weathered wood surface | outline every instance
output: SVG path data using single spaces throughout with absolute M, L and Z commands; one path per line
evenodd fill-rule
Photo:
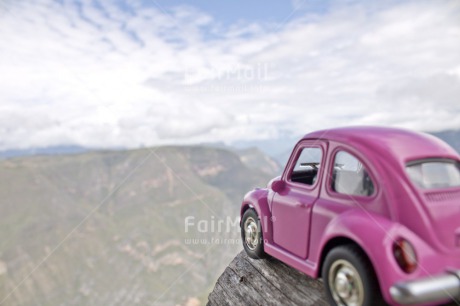
M 298 271 L 273 258 L 258 260 L 250 259 L 243 250 L 234 259 L 219 278 L 213 290 L 208 297 L 208 301 L 207 306 L 236 305 L 252 306 L 255 305 L 282 305 L 323 306 L 328 305 L 325 298 L 324 294 L 322 281 L 313 279 Z M 459 304 L 452 302 L 443 306 L 458 306 Z
M 234 259 L 219 278 L 213 290 L 208 297 L 208 306 L 233 305 L 301 305 L 306 306 L 313 305 L 317 306 L 328 305 L 323 292 L 323 285 L 321 281 L 313 279 L 302 273 L 273 258 L 268 259 L 256 260 L 249 258 L 243 250 Z

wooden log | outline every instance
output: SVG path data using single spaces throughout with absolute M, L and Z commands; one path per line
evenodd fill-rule
M 328 305 L 325 298 L 324 294 L 322 281 L 313 279 L 302 273 L 273 258 L 256 260 L 249 258 L 243 250 L 234 259 L 219 278 L 208 298 L 208 306 L 233 305 L 313 305 L 317 306 Z
M 248 306 L 259 305 L 263 306 L 268 305 L 282 305 L 323 306 L 328 305 L 325 298 L 322 280 L 318 279 L 314 279 L 290 267 L 276 259 L 272 258 L 256 260 L 248 257 L 243 250 L 234 259 L 225 270 L 216 283 L 213 291 L 209 294 L 207 306 L 220 306 L 241 305 Z M 444 306 L 458 306 L 459 304 L 452 302 Z

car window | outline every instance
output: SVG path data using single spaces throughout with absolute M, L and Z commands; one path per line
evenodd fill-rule
M 307 147 L 302 150 L 296 162 L 292 173 L 290 179 L 291 181 L 308 185 L 314 185 L 317 179 L 318 171 L 321 165 L 322 154 L 322 150 L 318 147 Z
M 441 161 L 424 161 L 412 163 L 406 166 L 406 171 L 409 177 L 414 184 L 424 189 L 430 189 L 454 187 L 460 186 L 460 164 L 452 160 L 443 160 Z
M 332 174 L 331 186 L 332 190 L 338 193 L 350 195 L 371 196 L 374 192 L 374 185 L 367 170 L 357 158 L 350 154 L 344 151 L 340 151 L 335 155 L 334 164 L 334 168 Z

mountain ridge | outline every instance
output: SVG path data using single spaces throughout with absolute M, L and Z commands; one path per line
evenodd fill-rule
M 242 141 L 237 141 L 229 145 L 222 142 L 209 143 L 205 143 L 189 146 L 217 148 L 236 152 L 240 155 L 249 150 L 258 149 L 264 155 L 268 156 L 273 160 L 277 162 L 279 169 L 283 167 L 289 156 L 293 147 L 304 134 L 296 136 L 287 136 L 280 138 L 260 140 Z M 120 151 L 141 150 L 146 148 L 129 149 L 125 148 L 102 149 L 94 148 L 88 148 L 76 145 L 64 145 L 62 146 L 56 146 L 35 148 L 23 149 L 15 149 L 0 151 L 0 160 L 26 156 L 45 155 L 57 155 L 78 154 L 88 152 Z M 441 139 L 453 147 L 456 151 L 460 152 L 460 129 L 451 129 L 435 132 L 425 132 Z M 187 145 L 169 145 L 173 147 L 183 147 Z
M 238 228 L 233 226 L 229 232 L 201 232 L 198 223 L 203 220 L 208 224 L 214 221 L 237 218 L 242 195 L 252 188 L 266 184 L 270 176 L 262 171 L 248 168 L 236 153 L 223 149 L 183 146 L 172 146 L 116 152 L 90 152 L 74 155 L 38 156 L 0 160 L 0 204 L 0 283 L 0 298 L 12 293 L 5 302 L 14 305 L 105 305 L 131 304 L 182 305 L 188 301 L 205 300 L 208 291 L 226 264 L 241 248 Z M 183 220 L 192 215 L 194 222 L 186 232 Z M 50 256 L 38 269 L 34 270 L 46 256 Z M 225 239 L 236 243 L 216 244 Z M 194 239 L 199 239 L 201 243 L 190 243 Z M 15 292 L 16 284 L 23 282 Z M 32 277 L 26 277 L 33 271 Z

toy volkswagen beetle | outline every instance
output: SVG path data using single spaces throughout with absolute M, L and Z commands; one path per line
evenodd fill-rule
M 375 305 L 387 303 L 393 305 L 415 304 L 432 305 L 460 299 L 460 156 L 449 146 L 433 136 L 399 129 L 375 127 L 348 127 L 314 132 L 303 137 L 296 145 L 282 175 L 269 182 L 267 188 L 253 190 L 244 197 L 241 209 L 241 230 L 244 249 L 252 258 L 260 258 L 268 254 L 313 277 L 322 277 L 328 299 L 332 305 Z

